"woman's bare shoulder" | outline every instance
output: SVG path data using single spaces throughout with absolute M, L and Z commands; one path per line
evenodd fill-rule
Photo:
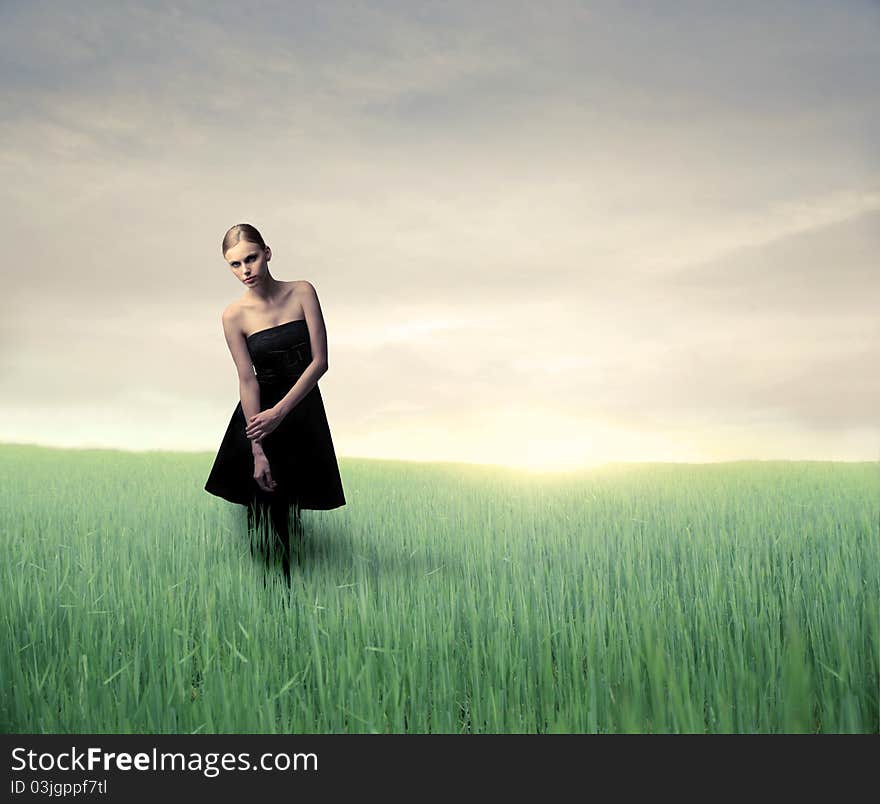
M 291 284 L 294 286 L 293 290 L 296 295 L 300 297 L 305 296 L 314 296 L 316 293 L 314 285 L 310 281 L 303 279 L 299 280 L 294 280 Z
M 234 300 L 227 305 L 223 310 L 221 316 L 224 331 L 228 338 L 232 332 L 241 331 L 242 316 L 241 311 L 240 300 Z
M 237 318 L 240 314 L 242 309 L 242 299 L 235 299 L 228 304 L 224 309 L 222 313 L 222 317 L 224 320 Z

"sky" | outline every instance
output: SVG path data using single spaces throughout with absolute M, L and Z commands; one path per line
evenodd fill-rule
M 0 442 L 216 452 L 238 398 L 238 380 L 219 322 L 222 309 L 244 291 L 220 253 L 223 234 L 236 222 L 254 223 L 272 248 L 271 272 L 279 280 L 307 279 L 317 290 L 327 328 L 329 369 L 319 383 L 338 456 L 500 464 L 540 470 L 567 470 L 611 461 L 880 460 L 880 3 L 482 2 L 53 2 L 4 0 L 0 7 L 0 198 L 4 227 L 4 314 L 0 319 Z

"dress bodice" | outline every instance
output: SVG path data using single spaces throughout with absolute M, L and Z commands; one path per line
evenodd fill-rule
M 255 332 L 245 338 L 259 384 L 291 385 L 305 369 L 312 359 L 308 328 L 305 319 L 298 319 Z

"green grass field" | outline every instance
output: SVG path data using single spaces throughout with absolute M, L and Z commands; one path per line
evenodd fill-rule
M 202 489 L 214 455 L 66 450 L 0 445 L 4 610 L 2 727 L 4 732 L 119 733 L 548 732 L 878 732 L 880 613 L 880 464 L 749 462 L 708 465 L 617 465 L 558 478 L 464 465 L 339 459 L 348 505 L 332 512 L 303 512 L 306 533 L 289 604 L 280 569 L 253 558 L 246 538 L 244 509 L 213 497 Z

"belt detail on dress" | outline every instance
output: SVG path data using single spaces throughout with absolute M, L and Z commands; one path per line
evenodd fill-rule
M 309 343 L 303 342 L 283 349 L 273 350 L 266 350 L 266 359 L 271 365 L 257 370 L 257 377 L 258 381 L 272 382 L 293 379 L 301 375 L 305 368 L 311 360 L 309 347 Z

